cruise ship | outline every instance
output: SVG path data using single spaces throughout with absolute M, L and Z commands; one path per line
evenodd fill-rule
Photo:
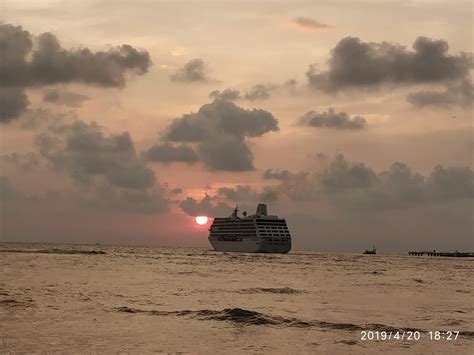
M 209 242 L 216 251 L 258 253 L 286 253 L 290 251 L 291 247 L 291 236 L 285 220 L 275 215 L 267 215 L 267 207 L 265 204 L 258 204 L 255 215 L 249 215 L 244 211 L 239 218 L 237 206 L 234 210 L 231 216 L 224 218 L 215 218 L 209 230 Z

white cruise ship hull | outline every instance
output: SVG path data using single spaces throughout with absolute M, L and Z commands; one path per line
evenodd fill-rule
M 288 253 L 291 249 L 291 240 L 284 241 L 278 242 L 266 242 L 264 238 L 243 238 L 242 241 L 220 241 L 214 238 L 209 238 L 209 242 L 216 251 L 227 252 L 234 252 L 257 253 Z
M 216 251 L 229 252 L 264 253 L 288 253 L 291 249 L 291 236 L 285 220 L 275 215 L 268 215 L 265 203 L 257 205 L 257 212 L 249 217 L 245 211 L 242 218 L 238 216 L 238 209 L 236 208 L 231 216 L 226 218 L 215 217 L 209 231 L 209 242 Z

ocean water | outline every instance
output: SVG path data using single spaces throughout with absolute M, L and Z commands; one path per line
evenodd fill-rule
M 4 243 L 0 245 L 0 352 L 125 353 L 177 352 L 184 353 L 329 353 L 409 353 L 474 354 L 474 333 L 473 260 L 466 258 L 411 257 L 403 255 L 368 255 L 293 252 L 283 255 L 224 253 L 198 249 Z M 456 340 L 430 340 L 429 331 L 459 331 Z M 392 339 L 380 340 L 382 332 L 392 333 Z M 420 338 L 408 339 L 410 332 Z M 397 332 L 402 340 L 393 338 Z

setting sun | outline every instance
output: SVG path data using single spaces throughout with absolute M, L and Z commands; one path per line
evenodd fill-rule
M 208 217 L 206 216 L 197 216 L 196 215 L 195 220 L 198 225 L 203 225 L 207 224 L 208 220 Z

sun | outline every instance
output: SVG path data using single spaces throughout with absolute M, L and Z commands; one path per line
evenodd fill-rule
M 204 225 L 208 223 L 208 217 L 206 216 L 197 216 L 196 215 L 195 220 L 198 225 Z

